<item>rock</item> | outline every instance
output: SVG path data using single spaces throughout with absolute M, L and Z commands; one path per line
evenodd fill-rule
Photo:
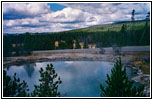
M 141 82 L 141 76 L 137 76 L 135 77 L 134 77 L 130 80 L 134 80 L 136 82 Z
M 149 87 L 147 88 L 146 86 L 143 92 L 146 96 L 150 96 L 150 88 Z

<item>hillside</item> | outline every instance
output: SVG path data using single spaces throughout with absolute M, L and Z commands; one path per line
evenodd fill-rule
M 105 32 L 109 30 L 110 31 L 114 31 L 119 32 L 120 31 L 123 24 L 126 25 L 127 29 L 127 30 L 131 30 L 131 27 L 135 26 L 133 27 L 137 28 L 135 30 L 142 28 L 146 27 L 145 26 L 146 21 L 144 20 L 138 20 L 140 21 L 130 22 L 132 21 L 122 22 L 113 23 L 109 24 L 97 25 L 85 28 L 78 29 L 72 30 L 69 31 L 72 32 L 76 31 L 89 32 Z M 151 25 L 149 24 L 148 24 L 149 26 Z

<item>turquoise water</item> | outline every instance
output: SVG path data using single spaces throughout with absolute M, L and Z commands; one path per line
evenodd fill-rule
M 61 92 L 62 96 L 71 97 L 99 97 L 101 93 L 100 86 L 101 82 L 105 87 L 106 74 L 110 74 L 111 70 L 113 67 L 113 63 L 109 62 L 93 61 L 55 61 L 51 62 L 45 62 L 37 63 L 25 64 L 18 66 L 11 66 L 3 69 L 6 70 L 8 75 L 13 76 L 15 72 L 16 74 L 17 72 L 17 78 L 18 76 L 21 80 L 25 80 L 28 84 L 31 93 L 32 90 L 33 92 L 34 87 L 34 83 L 35 85 L 39 84 L 39 79 L 40 77 L 39 70 L 41 67 L 45 68 L 47 64 L 48 64 L 52 63 L 55 69 L 55 70 L 61 78 L 62 82 L 59 87 L 59 91 Z M 127 67 L 127 74 L 130 79 L 133 75 L 134 76 L 132 69 Z

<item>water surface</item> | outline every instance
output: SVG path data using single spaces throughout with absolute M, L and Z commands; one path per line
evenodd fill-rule
M 52 63 L 55 69 L 55 70 L 61 78 L 62 82 L 59 87 L 59 91 L 61 92 L 62 96 L 75 97 L 99 97 L 101 93 L 100 86 L 100 84 L 106 85 L 105 81 L 106 79 L 106 75 L 109 74 L 110 74 L 111 70 L 113 67 L 113 63 L 109 62 L 95 61 L 55 61 L 51 62 L 44 62 L 38 63 L 24 64 L 20 66 L 11 66 L 3 69 L 6 70 L 8 75 L 13 76 L 15 72 L 16 74 L 17 72 L 17 78 L 18 76 L 21 80 L 25 80 L 28 84 L 31 93 L 31 90 L 32 92 L 34 88 L 34 84 L 36 85 L 40 84 L 39 83 L 40 76 L 39 71 L 41 67 L 44 68 L 49 64 Z M 132 70 L 130 69 L 132 68 L 127 68 L 127 74 L 130 79 L 133 75 L 134 75 Z

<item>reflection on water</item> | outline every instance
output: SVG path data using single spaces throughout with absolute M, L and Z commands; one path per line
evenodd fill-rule
M 106 75 L 111 72 L 111 68 L 113 67 L 113 64 L 109 62 L 93 61 L 56 61 L 52 62 L 44 62 L 38 63 L 26 64 L 19 66 L 12 66 L 8 68 L 5 68 L 10 76 L 14 76 L 13 75 L 16 71 L 18 77 L 22 80 L 24 80 L 27 82 L 31 92 L 34 88 L 34 84 L 39 84 L 39 79 L 40 77 L 39 70 L 41 67 L 45 68 L 47 64 L 53 63 L 51 64 L 53 64 L 56 71 L 61 78 L 62 82 L 62 83 L 59 88 L 59 90 L 62 94 L 63 96 L 74 97 L 96 97 L 100 96 L 101 91 L 99 85 L 100 87 L 100 83 L 104 84 L 105 87 L 105 85 Z M 132 72 L 131 69 L 128 68 L 127 73 L 130 78 L 132 76 Z
M 31 78 L 33 73 L 35 69 L 34 67 L 37 65 L 34 63 L 31 64 L 24 64 L 23 66 L 25 70 L 26 71 L 29 78 Z

